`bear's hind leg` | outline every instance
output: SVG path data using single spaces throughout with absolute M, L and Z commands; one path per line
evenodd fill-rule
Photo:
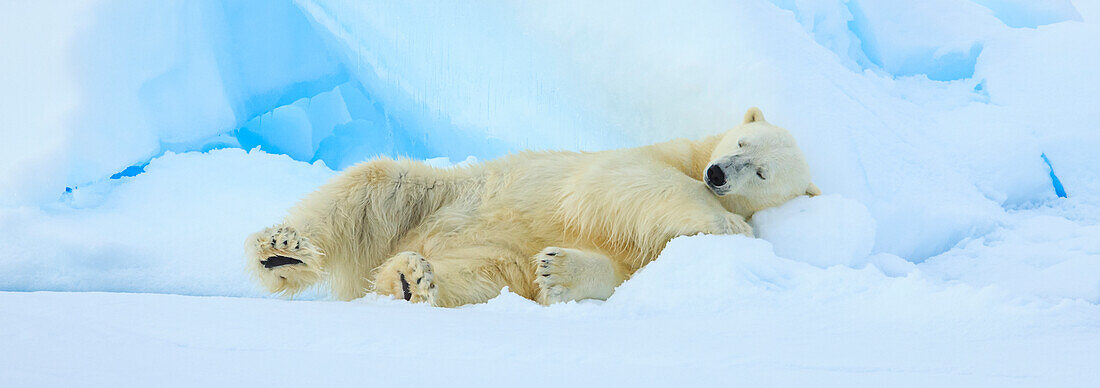
M 323 276 L 322 261 L 323 253 L 295 228 L 285 225 L 267 228 L 250 236 L 246 241 L 246 248 L 247 267 L 269 292 L 293 295 L 318 282 Z
M 613 292 L 615 288 L 628 277 L 628 269 L 606 256 L 598 253 L 566 248 L 548 247 L 532 258 L 535 265 L 535 281 L 539 289 L 536 301 L 545 305 L 563 302 L 590 299 L 606 300 Z
M 430 263 L 421 255 L 415 252 L 402 252 L 387 260 L 378 268 L 374 283 L 374 290 L 378 293 L 391 296 L 415 303 L 426 302 L 431 305 L 436 305 L 438 289 L 434 282 L 434 272 Z
M 413 302 L 429 302 L 432 306 L 451 307 L 485 302 L 500 294 L 501 289 L 505 286 L 522 295 L 527 295 L 523 284 L 517 280 L 524 277 L 517 260 L 502 260 L 507 254 L 490 247 L 465 247 L 438 253 L 426 258 L 415 252 L 400 253 L 386 261 L 375 273 L 374 292 Z

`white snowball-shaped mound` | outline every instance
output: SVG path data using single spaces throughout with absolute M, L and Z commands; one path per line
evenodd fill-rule
M 772 243 L 775 252 L 778 256 L 811 264 L 822 268 L 837 265 L 860 267 L 865 265 L 875 242 L 875 221 L 866 207 L 859 202 L 837 195 L 827 195 L 814 197 L 799 197 L 781 206 L 760 211 L 754 214 L 751 220 L 756 236 Z
M 646 265 L 618 288 L 608 301 L 610 306 L 633 306 L 648 310 L 679 311 L 696 313 L 722 311 L 743 306 L 743 301 L 754 299 L 753 295 L 766 290 L 784 290 L 793 287 L 807 279 L 807 271 L 821 271 L 806 264 L 777 258 L 768 242 L 739 235 L 701 235 L 683 236 L 671 240 L 656 260 Z

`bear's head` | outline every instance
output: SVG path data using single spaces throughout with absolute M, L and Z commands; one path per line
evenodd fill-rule
M 809 167 L 793 136 L 785 129 L 768 123 L 759 109 L 754 107 L 747 110 L 742 124 L 722 134 L 703 173 L 704 181 L 711 190 L 738 213 L 749 216 L 759 210 L 779 205 L 801 195 L 819 196 L 820 190 L 812 183 Z

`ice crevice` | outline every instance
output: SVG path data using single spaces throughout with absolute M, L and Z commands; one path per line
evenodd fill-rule
M 1048 167 L 1053 189 L 1058 197 L 1066 198 L 1067 196 L 1065 189 L 1060 180 L 1056 174 L 1054 168 L 1049 159 L 1045 153 L 1040 155 L 1044 162 Z

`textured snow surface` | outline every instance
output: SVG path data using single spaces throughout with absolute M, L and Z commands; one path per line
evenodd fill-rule
M 759 0 L 664 2 L 371 2 L 344 0 L 168 0 L 162 1 L 52 0 L 0 4 L 0 199 L 0 386 L 111 385 L 473 383 L 489 379 L 533 385 L 588 383 L 795 385 L 1094 386 L 1100 341 L 1100 81 L 1100 2 L 1093 0 Z M 447 311 L 371 297 L 348 303 L 327 301 L 322 289 L 291 302 L 267 298 L 242 271 L 243 237 L 278 220 L 296 200 L 348 166 L 379 155 L 425 159 L 434 165 L 473 163 L 521 149 L 599 150 L 716 133 L 734 126 L 749 105 L 795 135 L 825 196 L 798 199 L 751 219 L 759 238 L 700 236 L 679 238 L 608 300 L 541 307 L 508 292 L 486 304 Z
M 1095 365 L 1100 338 L 1095 305 L 1078 299 L 1054 303 L 1020 303 L 1001 290 L 940 281 L 916 271 L 907 277 L 888 278 L 876 269 L 821 268 L 774 256 L 767 242 L 736 236 L 698 236 L 676 239 L 660 258 L 627 283 L 608 301 L 561 304 L 545 308 L 508 292 L 484 304 L 454 309 L 440 309 L 372 296 L 351 302 L 302 301 L 140 294 L 82 293 L 0 293 L 0 340 L 4 341 L 2 382 L 10 386 L 90 385 L 94 386 L 133 385 L 182 386 L 207 385 L 384 385 L 406 383 L 460 385 L 527 385 L 531 386 L 635 384 L 649 386 L 707 383 L 727 385 L 900 386 L 1086 386 L 1100 378 Z
M 4 254 L 4 276 L 0 276 L 0 289 L 25 291 L 40 290 L 147 292 L 199 295 L 260 295 L 244 275 L 243 241 L 250 232 L 278 222 L 288 206 L 333 175 L 323 164 L 313 165 L 294 161 L 284 155 L 273 155 L 258 151 L 248 153 L 239 149 L 223 149 L 206 153 L 167 154 L 152 161 L 140 175 L 76 189 L 61 203 L 39 208 L 0 209 L 0 246 L 20 247 Z

